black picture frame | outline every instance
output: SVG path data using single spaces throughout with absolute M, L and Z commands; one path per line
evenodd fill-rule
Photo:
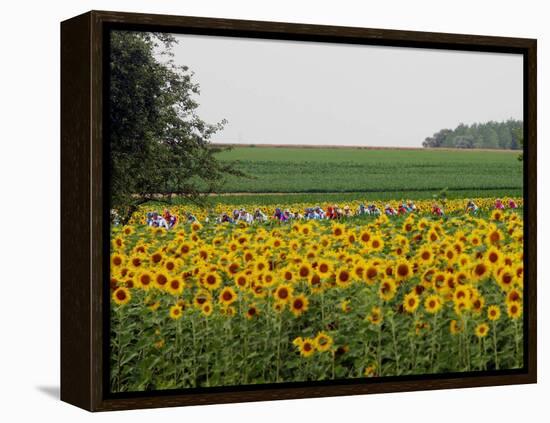
M 301 398 L 531 383 L 536 383 L 537 373 L 536 304 L 536 154 L 537 81 L 536 40 L 532 39 L 327 26 L 146 14 L 97 11 L 92 11 L 61 22 L 61 399 L 86 410 L 95 411 Z M 379 378 L 341 381 L 328 383 L 289 383 L 231 388 L 197 389 L 191 392 L 163 391 L 119 395 L 110 393 L 105 374 L 108 361 L 109 301 L 110 294 L 104 282 L 109 263 L 108 168 L 108 146 L 104 141 L 108 128 L 106 116 L 106 85 L 109 30 L 118 29 L 285 40 L 441 49 L 464 51 L 515 53 L 523 55 L 524 71 L 524 144 L 525 254 L 524 311 L 524 368 L 516 370 L 435 375 Z

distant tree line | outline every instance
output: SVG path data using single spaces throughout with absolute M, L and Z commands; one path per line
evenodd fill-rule
M 459 148 L 472 149 L 476 148 L 493 149 L 506 149 L 517 150 L 522 149 L 523 133 L 523 122 L 519 120 L 510 119 L 503 122 L 492 121 L 485 123 L 476 123 L 469 125 L 461 123 L 454 129 L 442 129 L 424 140 L 422 144 L 424 148 Z

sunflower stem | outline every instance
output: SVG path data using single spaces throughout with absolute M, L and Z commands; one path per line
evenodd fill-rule
M 324 291 L 322 287 L 321 289 L 321 322 L 323 330 L 325 330 L 325 314 L 324 297 Z
M 378 332 L 377 351 L 377 365 L 379 370 L 378 373 L 379 376 L 382 376 L 382 366 L 381 347 L 381 325 L 382 324 L 378 325 Z
M 210 354 L 208 342 L 209 338 L 209 331 L 208 318 L 209 317 L 205 316 L 205 333 L 204 337 L 205 343 L 205 354 L 204 354 L 206 361 L 205 367 L 206 371 L 206 386 L 210 386 L 209 379 L 209 370 L 210 372 L 209 365 L 209 354 Z
M 520 365 L 519 354 L 519 345 L 518 326 L 517 321 L 518 320 L 514 319 L 514 329 L 515 349 L 515 355 L 516 367 L 519 367 Z
M 195 388 L 197 385 L 197 367 L 198 367 L 196 350 L 197 350 L 196 334 L 195 321 L 194 312 L 190 319 L 191 323 L 192 335 L 193 351 L 192 355 L 193 371 L 193 384 Z
M 469 344 L 468 339 L 469 339 L 468 330 L 468 319 L 466 316 L 464 319 L 464 326 L 465 342 L 466 362 L 467 371 L 471 371 L 471 361 Z
M 437 313 L 434 313 L 432 325 L 433 325 L 431 333 L 431 339 L 430 356 L 430 360 L 431 372 L 434 373 L 435 369 L 435 357 L 436 353 L 435 351 L 436 341 L 435 343 L 437 332 Z
M 499 364 L 497 346 L 497 342 L 496 325 L 496 321 L 493 321 L 492 325 L 493 327 L 493 344 L 494 354 L 495 366 L 496 370 L 499 370 Z
M 399 356 L 398 352 L 396 335 L 395 328 L 395 324 L 394 320 L 393 315 L 390 315 L 390 322 L 392 334 L 393 345 L 396 364 L 396 372 L 399 376 L 400 372 L 400 367 Z
M 416 370 L 417 354 L 416 342 L 415 338 L 416 320 L 416 314 L 417 313 L 413 314 L 412 325 L 411 329 L 409 332 L 409 337 L 411 349 L 412 362 L 410 370 L 414 372 Z
M 276 349 L 277 353 L 276 368 L 276 379 L 275 377 L 276 382 L 280 382 L 280 365 L 281 363 L 280 354 L 281 338 L 282 320 L 281 316 L 279 313 L 278 320 L 278 325 L 277 344 Z
M 122 372 L 121 365 L 122 350 L 121 341 L 121 335 L 120 337 L 122 326 L 122 320 L 120 311 L 120 307 L 116 307 L 116 313 L 118 322 L 117 339 L 117 369 L 118 367 L 117 376 L 117 391 L 120 392 L 121 390 L 121 370 Z

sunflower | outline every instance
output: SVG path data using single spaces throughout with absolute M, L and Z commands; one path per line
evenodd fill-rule
M 510 270 L 506 269 L 501 272 L 498 276 L 497 281 L 499 285 L 504 291 L 508 291 L 511 289 L 515 282 L 515 277 L 514 273 Z
M 226 307 L 230 305 L 237 300 L 237 295 L 232 287 L 226 286 L 221 291 L 219 295 L 219 301 L 222 305 Z
M 424 307 L 428 313 L 433 314 L 434 314 L 440 311 L 442 307 L 442 302 L 441 298 L 437 295 L 430 295 L 425 299 L 424 303 Z
M 456 335 L 463 331 L 463 323 L 453 319 L 450 323 L 450 328 L 449 328 L 451 335 Z
M 235 308 L 231 306 L 226 306 L 228 307 L 221 307 L 220 310 L 219 309 L 221 315 L 228 317 L 232 317 L 236 315 L 236 310 Z
M 520 303 L 517 302 L 507 303 L 507 312 L 508 316 L 512 319 L 518 319 L 522 314 L 522 307 Z
M 485 298 L 479 295 L 474 295 L 471 301 L 471 310 L 475 313 L 479 314 L 482 311 L 485 304 Z
M 204 276 L 203 281 L 205 286 L 210 290 L 214 290 L 218 288 L 221 284 L 221 279 L 218 273 L 214 272 L 209 272 Z
M 298 271 L 297 273 L 300 278 L 304 279 L 308 279 L 312 271 L 312 268 L 310 264 L 306 262 L 304 262 L 299 266 Z
M 499 307 L 495 305 L 492 305 L 487 308 L 487 315 L 488 319 L 492 321 L 496 321 L 500 319 L 501 313 L 501 311 Z
M 209 261 L 210 258 L 213 253 L 212 249 L 208 247 L 203 247 L 199 248 L 199 249 L 196 257 L 205 262 Z
M 261 299 L 266 297 L 268 293 L 268 289 L 267 289 L 263 286 L 260 284 L 254 284 L 250 287 L 252 288 L 252 292 L 255 298 Z
M 122 228 L 122 232 L 127 236 L 132 235 L 134 232 L 134 228 L 131 226 L 125 226 Z
M 287 281 L 285 282 L 290 282 L 294 281 L 295 277 L 295 274 L 290 266 L 287 266 L 281 270 L 281 276 L 282 280 Z
M 157 273 L 154 276 L 154 280 L 155 286 L 159 289 L 165 289 L 169 280 L 168 275 L 162 271 Z
M 353 231 L 348 231 L 346 235 L 346 237 L 347 245 L 351 247 L 357 242 L 357 237 L 356 233 L 352 232 Z
M 471 264 L 471 258 L 467 254 L 461 253 L 457 258 L 457 264 L 462 268 L 468 268 Z
M 140 287 L 145 290 L 149 290 L 151 288 L 154 281 L 154 277 L 152 273 L 146 270 L 144 270 L 137 274 L 137 278 L 136 279 Z
M 489 326 L 485 323 L 481 323 L 477 325 L 475 329 L 475 335 L 479 338 L 483 338 L 488 335 L 489 330 Z
M 150 298 L 146 298 L 145 301 L 145 306 L 149 308 L 150 310 L 154 312 L 155 311 L 160 307 L 160 301 L 156 301 Z
M 434 286 L 434 277 L 436 274 L 436 269 L 432 267 L 431 267 L 424 271 L 424 272 L 421 277 L 421 284 L 426 288 L 430 288 Z
M 318 273 L 324 277 L 325 276 L 326 276 L 332 272 L 332 267 L 331 262 L 325 259 L 322 259 L 318 261 L 316 269 Z
M 257 317 L 259 313 L 259 311 L 256 305 L 254 304 L 250 304 L 247 309 L 245 314 L 246 318 L 250 320 Z
M 475 264 L 474 264 L 471 270 L 471 276 L 474 281 L 480 281 L 484 279 L 489 276 L 490 272 L 488 271 L 490 270 L 488 265 L 485 262 L 481 261 Z
M 444 256 L 447 261 L 449 264 L 453 264 L 458 256 L 455 250 L 452 246 L 448 247 L 447 247 L 444 252 Z
M 306 311 L 307 311 L 309 304 L 309 302 L 306 296 L 302 294 L 300 294 L 292 299 L 290 304 L 292 313 L 297 317 L 301 315 Z
M 242 272 L 234 276 L 234 282 L 237 287 L 242 290 L 245 290 L 249 285 L 249 281 L 247 275 L 243 272 Z
M 128 303 L 131 299 L 131 295 L 129 290 L 125 287 L 119 287 L 113 292 L 112 297 L 113 301 L 118 305 L 124 305 Z
M 295 251 L 296 251 L 301 248 L 299 247 L 301 246 L 300 241 L 296 239 L 293 239 L 289 241 L 288 245 L 290 250 Z
M 453 299 L 455 302 L 462 301 L 470 301 L 471 299 L 471 293 L 470 286 L 466 285 L 458 285 L 455 289 L 453 293 Z
M 308 281 L 310 286 L 312 290 L 312 292 L 320 292 L 322 289 L 322 281 L 320 276 L 317 272 L 313 271 L 310 276 L 309 280 Z
M 349 300 L 345 300 L 341 302 L 340 306 L 341 310 L 345 313 L 347 313 L 351 312 L 352 308 L 351 309 L 350 301 Z
M 350 286 L 352 279 L 351 272 L 345 268 L 338 270 L 336 273 L 336 284 L 340 287 L 344 288 Z
M 500 221 L 503 219 L 503 212 L 500 210 L 496 209 L 492 211 L 491 216 L 491 220 Z
M 518 289 L 514 288 L 513 288 L 508 291 L 508 292 L 506 296 L 506 303 L 508 304 L 514 302 L 521 302 L 522 298 L 522 294 Z
M 141 267 L 143 264 L 143 259 L 142 257 L 138 255 L 135 255 L 130 257 L 129 262 L 130 266 L 135 269 L 141 268 Z
M 372 261 L 367 264 L 363 273 L 364 280 L 370 285 L 373 285 L 376 281 L 377 280 L 379 275 L 379 271 L 377 265 L 373 262 Z
M 381 281 L 378 291 L 378 294 L 381 299 L 385 301 L 389 301 L 395 296 L 397 289 L 396 283 L 393 279 L 389 278 L 386 278 Z
M 195 295 L 193 299 L 193 302 L 195 306 L 199 309 L 201 308 L 203 304 L 207 302 L 211 302 L 212 298 L 211 294 L 207 291 L 203 290 L 199 290 Z
M 183 312 L 187 308 L 187 304 L 185 300 L 181 299 L 179 299 L 176 304 L 180 306 Z
M 167 259 L 164 263 L 164 268 L 169 272 L 174 272 L 175 270 L 179 265 L 178 261 L 171 259 Z
M 445 272 L 441 271 L 434 271 L 434 273 L 432 277 L 432 282 L 431 286 L 439 292 L 444 291 L 448 288 L 447 281 L 447 275 Z M 430 285 L 427 286 L 430 287 Z
M 202 303 L 201 312 L 202 314 L 207 317 L 211 315 L 213 312 L 213 307 L 211 303 L 211 302 L 208 301 L 203 304 Z
M 419 298 L 415 291 L 409 293 L 404 297 L 403 306 L 406 312 L 412 313 L 415 312 L 419 305 Z
M 124 239 L 122 237 L 118 236 L 119 237 L 115 237 L 112 241 L 113 249 L 121 249 L 124 247 L 125 243 Z
M 364 376 L 368 378 L 370 378 L 376 376 L 376 366 L 374 365 L 369 365 L 371 366 L 367 366 L 364 371 Z
M 299 351 L 302 356 L 307 358 L 314 354 L 316 347 L 314 339 L 306 338 L 298 345 Z
M 456 281 L 456 275 L 452 273 L 448 273 L 445 278 L 444 287 L 443 287 L 438 291 L 441 293 L 446 293 L 454 290 L 457 284 Z
M 191 244 L 187 242 L 182 242 L 184 243 L 181 243 L 177 249 L 177 250 L 181 256 L 187 256 L 192 250 L 192 244 Z
M 352 273 L 356 279 L 362 279 L 365 272 L 366 262 L 362 259 L 357 259 L 353 265 L 352 272 Z
M 502 241 L 504 237 L 500 230 L 499 230 L 494 226 L 490 227 L 487 233 L 487 237 L 486 240 L 487 244 L 491 245 L 495 245 Z
M 329 335 L 327 333 L 320 331 L 317 335 L 314 340 L 316 347 L 319 352 L 325 352 L 330 350 L 333 344 L 333 338 Z
M 263 257 L 258 257 L 255 262 L 254 265 L 254 267 L 255 271 L 260 272 L 262 272 L 266 270 L 269 270 L 270 266 L 268 261 Z
M 395 268 L 395 275 L 397 280 L 402 281 L 406 280 L 412 276 L 412 269 L 408 261 L 404 260 L 400 260 L 397 264 Z
M 228 274 L 232 275 L 236 275 L 240 270 L 240 266 L 238 262 L 236 261 L 232 261 L 226 266 L 226 270 Z
M 469 242 L 472 246 L 476 247 L 482 244 L 482 240 L 481 236 L 477 233 L 473 233 L 469 238 Z
M 276 281 L 274 273 L 270 271 L 267 271 L 262 274 L 262 284 L 265 286 L 272 286 L 275 282 Z
M 119 268 L 123 266 L 125 262 L 125 259 L 123 255 L 118 253 L 116 253 L 111 256 L 111 266 L 115 268 Z
M 500 251 L 496 248 L 493 246 L 487 250 L 485 255 L 488 262 L 494 267 L 498 266 L 502 260 L 502 255 Z
M 372 251 L 376 252 L 378 251 L 382 251 L 384 247 L 384 243 L 383 239 L 379 236 L 373 236 L 371 240 L 370 246 Z
M 432 243 L 434 243 L 439 240 L 439 236 L 437 232 L 433 229 L 430 229 L 428 233 L 428 240 Z
M 178 305 L 177 304 L 170 307 L 169 314 L 170 318 L 174 320 L 177 320 L 181 318 L 183 314 L 182 312 L 182 308 Z
M 417 255 L 419 259 L 422 264 L 427 265 L 431 264 L 433 261 L 433 253 L 430 247 L 424 246 L 419 250 Z
M 414 228 L 414 223 L 412 219 L 406 219 L 402 227 L 403 231 L 406 232 L 411 232 Z
M 332 225 L 332 227 L 331 231 L 333 236 L 338 238 L 344 236 L 346 231 L 345 226 L 342 224 L 336 223 Z
M 394 273 L 394 262 L 390 260 L 387 260 L 380 265 L 382 274 L 386 276 L 387 277 L 393 277 Z
M 151 254 L 150 257 L 150 262 L 154 264 L 155 265 L 159 265 L 162 261 L 164 257 L 163 254 L 163 252 L 159 250 L 158 250 Z
M 368 319 L 371 323 L 375 325 L 379 325 L 382 323 L 383 319 L 382 315 L 382 311 L 380 307 L 373 307 L 371 310 L 370 314 L 368 315 Z
M 362 230 L 359 236 L 359 240 L 364 244 L 368 244 L 371 239 L 372 236 L 368 229 L 364 229 L 366 230 Z
M 176 277 L 171 277 L 166 285 L 166 290 L 171 294 L 177 296 L 182 294 L 185 285 L 181 278 Z

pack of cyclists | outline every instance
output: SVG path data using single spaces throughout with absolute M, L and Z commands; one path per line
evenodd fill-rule
M 361 203 L 356 210 L 352 210 L 347 204 L 342 207 L 336 204 L 328 205 L 325 209 L 318 205 L 311 207 L 307 207 L 302 211 L 295 211 L 288 208 L 276 207 L 271 214 L 260 208 L 256 208 L 253 212 L 249 212 L 245 208 L 235 209 L 230 212 L 223 212 L 216 216 L 211 210 L 204 219 L 205 223 L 214 222 L 218 224 L 227 223 L 236 224 L 242 222 L 247 224 L 264 223 L 271 221 L 284 222 L 295 220 L 334 220 L 343 219 L 355 216 L 379 216 L 383 213 L 387 216 L 400 216 L 418 212 L 417 207 L 413 201 L 401 201 L 395 208 L 388 203 L 383 207 L 383 211 L 374 203 L 367 204 Z M 170 229 L 180 223 L 191 223 L 199 221 L 191 212 L 184 212 L 181 219 L 166 208 L 161 214 L 155 211 L 146 213 L 146 222 L 148 226 Z M 517 209 L 519 205 L 512 199 L 508 200 L 507 205 L 500 199 L 496 199 L 493 208 L 497 210 L 512 209 Z M 471 198 L 467 202 L 464 210 L 466 214 L 478 215 L 481 209 Z M 444 218 L 445 214 L 442 204 L 434 202 L 431 208 L 431 215 Z

